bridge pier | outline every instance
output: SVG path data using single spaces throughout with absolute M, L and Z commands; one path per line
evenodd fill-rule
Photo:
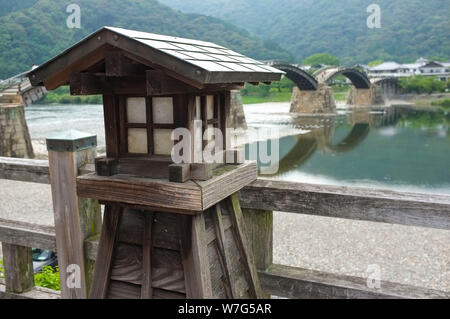
M 325 84 L 319 84 L 316 90 L 301 90 L 297 87 L 294 87 L 291 100 L 291 105 L 290 112 L 295 113 L 333 113 L 336 111 L 336 107 L 333 94 L 333 91 L 331 87 Z
M 34 155 L 29 132 L 25 117 L 24 104 L 0 104 L 0 156 L 8 157 L 29 158 L 33 158 Z
M 369 89 L 357 88 L 355 86 L 351 86 L 347 97 L 347 105 L 361 106 L 376 105 L 384 105 L 384 101 L 382 89 L 374 84 L 371 84 Z

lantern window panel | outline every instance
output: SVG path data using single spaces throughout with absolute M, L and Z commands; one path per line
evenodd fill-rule
M 128 152 L 134 154 L 147 154 L 148 152 L 148 140 L 147 129 L 143 128 L 129 128 L 128 131 Z
M 141 124 L 145 124 L 147 122 L 146 109 L 147 111 L 146 104 L 146 99 L 143 97 L 131 97 L 126 99 L 126 107 L 127 123 Z
M 174 116 L 173 97 L 153 97 L 152 100 L 152 104 L 153 124 L 174 124 Z
M 166 155 L 170 156 L 171 154 L 172 149 L 174 145 L 174 141 L 172 139 L 172 129 L 155 129 L 154 128 L 153 133 L 154 155 Z

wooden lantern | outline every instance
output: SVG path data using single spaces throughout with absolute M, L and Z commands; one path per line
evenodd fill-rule
M 50 90 L 69 83 L 72 95 L 103 94 L 106 146 L 106 157 L 96 159 L 96 173 L 82 176 L 77 179 L 77 192 L 80 197 L 97 199 L 105 205 L 103 225 L 90 296 L 94 298 L 260 298 L 262 294 L 251 251 L 247 241 L 237 191 L 257 178 L 257 168 L 254 162 L 237 162 L 221 164 L 194 162 L 195 144 L 193 142 L 189 161 L 177 165 L 172 162 L 171 151 L 175 142 L 171 140 L 172 131 L 182 126 L 194 135 L 196 123 L 201 123 L 201 133 L 212 126 L 223 131 L 230 126 L 230 90 L 241 88 L 245 82 L 268 82 L 279 80 L 283 72 L 246 57 L 216 44 L 114 28 L 106 26 L 30 73 L 29 77 L 33 85 L 43 85 Z M 230 159 L 226 155 L 231 150 L 224 150 L 223 157 Z M 225 133 L 222 145 L 227 145 Z M 232 159 L 239 157 L 233 154 Z

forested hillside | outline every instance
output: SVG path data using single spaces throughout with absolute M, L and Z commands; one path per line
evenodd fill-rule
M 450 1 L 446 0 L 338 0 L 185 0 L 162 0 L 160 1 L 185 12 L 197 12 L 218 17 L 245 29 L 265 39 L 273 39 L 297 56 L 299 61 L 315 53 L 330 53 L 340 58 L 341 63 L 366 63 L 374 59 L 395 60 L 402 62 L 412 61 L 421 55 L 430 58 L 438 57 L 446 59 L 450 59 Z M 381 29 L 369 29 L 365 23 L 369 15 L 365 10 L 373 2 L 381 7 Z
M 0 80 L 26 70 L 33 64 L 40 64 L 60 52 L 65 48 L 92 32 L 105 25 L 135 29 L 144 31 L 212 41 L 257 59 L 265 59 L 274 57 L 282 59 L 291 59 L 290 54 L 272 42 L 263 43 L 258 37 L 252 36 L 246 31 L 233 26 L 218 19 L 196 14 L 184 14 L 159 3 L 154 0 L 137 1 L 125 0 L 79 0 L 75 1 L 57 0 L 22 0 L 18 1 L 0 0 Z M 66 6 L 71 3 L 77 3 L 81 9 L 81 29 L 69 29 L 66 24 L 67 17 Z

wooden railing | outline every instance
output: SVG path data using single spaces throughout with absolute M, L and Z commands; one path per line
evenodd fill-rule
M 267 294 L 291 298 L 450 298 L 449 292 L 383 281 L 380 289 L 369 288 L 365 278 L 348 276 L 281 265 L 273 264 L 273 211 L 332 217 L 443 229 L 450 229 L 450 196 L 410 193 L 359 188 L 303 184 L 259 179 L 240 191 L 240 198 L 247 224 L 247 232 L 252 245 L 263 289 Z M 46 227 L 0 219 L 0 242 L 17 247 L 29 247 L 56 250 L 55 230 L 51 227 Z M 46 161 L 6 158 L 0 158 L 0 177 L 12 180 L 43 183 L 49 183 L 49 167 Z M 35 288 L 23 293 L 16 291 L 5 292 L 5 287 L 0 280 L 0 297 L 54 298 L 57 292 Z M 86 259 L 95 260 L 99 239 L 95 236 L 84 241 Z M 12 273 L 6 273 L 6 285 L 10 276 L 13 282 L 19 282 L 26 276 L 17 269 Z M 10 266 L 22 262 L 16 258 L 13 262 L 5 260 Z M 86 167 L 79 172 L 89 171 L 93 167 Z

